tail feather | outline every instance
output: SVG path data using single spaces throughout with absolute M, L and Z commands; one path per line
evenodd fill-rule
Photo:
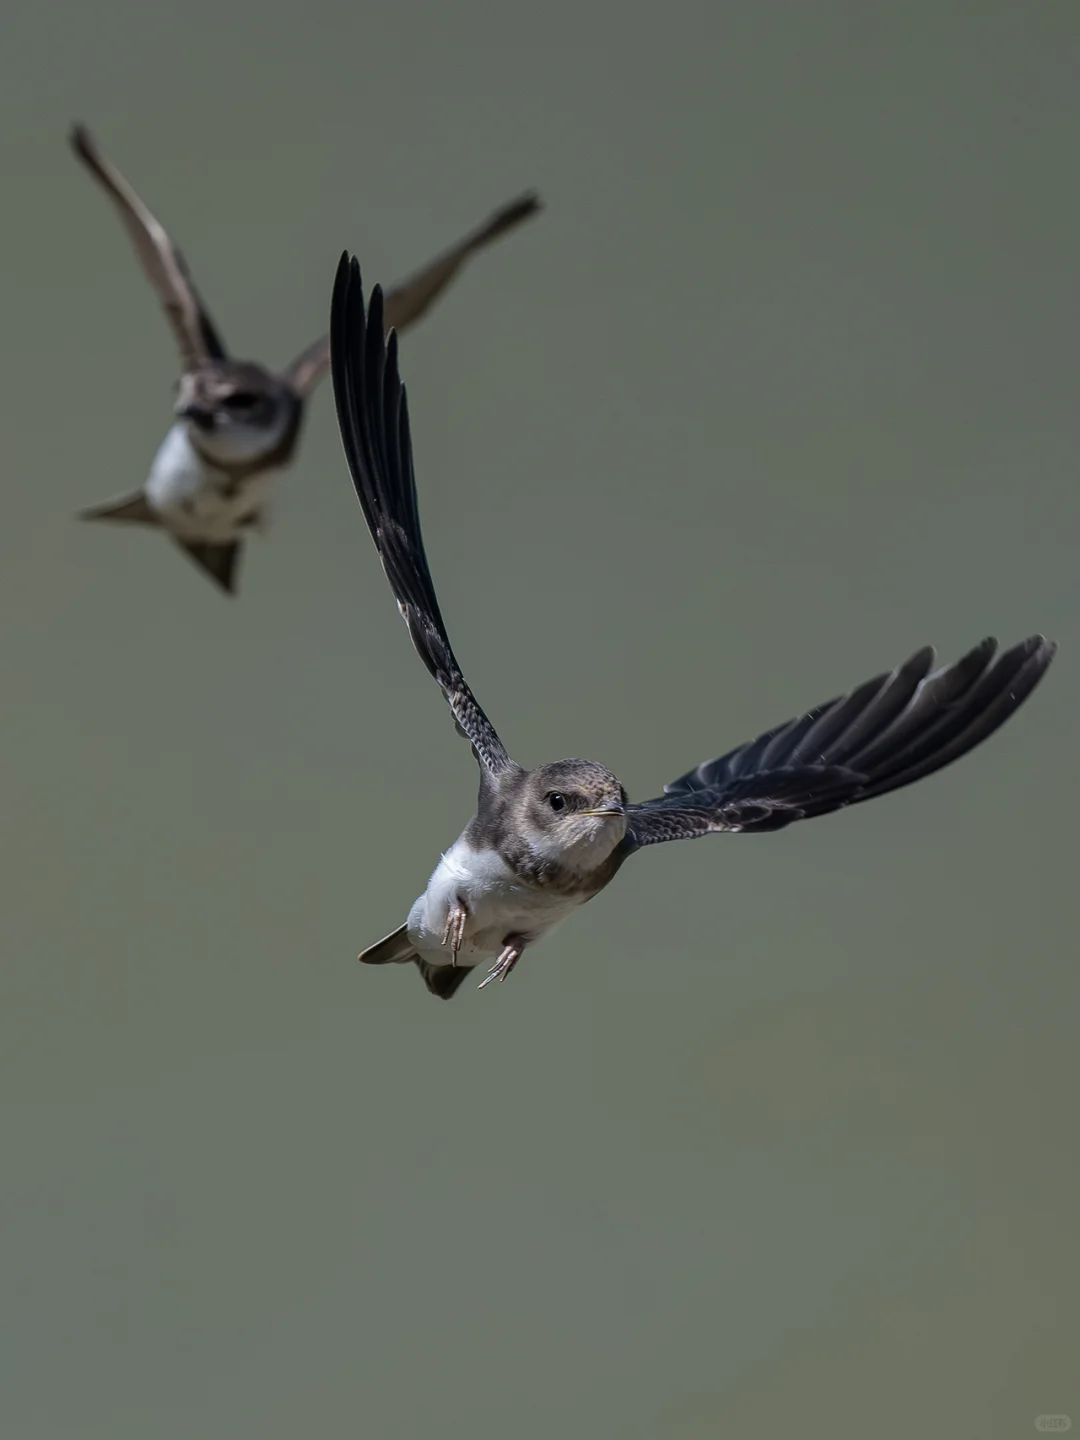
M 433 994 L 445 1000 L 451 999 L 474 967 L 461 965 L 435 964 L 415 957 L 417 966 L 428 990 Z
M 422 959 L 416 952 L 408 938 L 406 923 L 360 954 L 358 958 L 362 963 L 375 965 L 415 963 L 429 991 L 440 998 L 451 999 L 473 967 L 464 965 L 436 964 Z
M 123 521 L 155 525 L 160 525 L 160 518 L 149 504 L 143 491 L 139 490 L 132 494 L 80 512 L 80 518 L 87 520 L 100 520 Z
M 361 963 L 377 965 L 399 963 L 406 963 L 416 958 L 416 953 L 408 939 L 407 932 L 407 925 L 402 925 L 396 930 L 361 953 L 358 958 Z
M 230 595 L 235 594 L 237 581 L 236 572 L 241 550 L 241 542 L 216 543 L 192 541 L 174 536 L 177 545 L 183 550 L 202 572 L 208 576 L 221 590 Z

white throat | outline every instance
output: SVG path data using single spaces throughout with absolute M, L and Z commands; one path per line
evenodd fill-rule
M 608 860 L 625 834 L 625 819 L 610 817 L 590 817 L 587 829 L 577 820 L 570 835 L 557 829 L 549 830 L 529 837 L 529 848 L 537 860 L 557 864 L 578 874 L 586 875 Z

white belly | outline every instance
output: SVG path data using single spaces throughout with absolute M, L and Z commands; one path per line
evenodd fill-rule
M 222 487 L 228 477 L 208 466 L 191 443 L 184 423 L 177 423 L 170 429 L 155 456 L 144 489 L 148 500 L 169 530 L 184 539 L 213 543 L 227 543 L 238 539 L 252 527 L 253 516 L 262 519 L 277 472 L 269 470 L 247 477 L 235 487 L 235 494 L 222 494 Z
M 507 935 L 519 935 L 534 944 L 581 903 L 581 899 L 557 895 L 522 884 L 496 852 L 475 852 L 461 837 L 441 858 L 423 895 L 414 903 L 408 918 L 408 940 L 425 959 L 435 963 L 451 963 L 451 950 L 441 944 L 450 907 L 460 897 L 469 913 L 458 963 L 474 965 L 501 952 Z

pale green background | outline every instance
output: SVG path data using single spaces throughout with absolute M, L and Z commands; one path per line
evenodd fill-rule
M 4 524 L 0 533 L 4 694 L 0 1431 L 7 1440 L 292 1440 L 309 1436 L 412 1440 L 1024 1437 L 1040 1413 L 1080 1414 L 1077 853 L 1080 13 L 1072 3 L 571 3 L 67 2 L 9 10 L 2 29 Z M 474 800 L 474 768 L 399 622 L 344 473 L 328 387 L 319 392 L 270 537 L 251 546 L 238 603 L 224 600 L 156 536 L 77 525 L 74 511 L 139 483 L 167 422 L 176 365 L 168 333 L 110 208 L 64 145 L 71 118 L 85 119 L 178 238 L 237 351 L 283 362 L 323 326 L 338 252 L 358 250 L 368 281 L 395 279 L 523 187 L 542 189 L 544 217 L 477 263 L 403 349 L 431 562 L 464 668 L 520 761 L 594 755 L 642 797 L 679 771 L 935 642 L 949 659 L 990 630 L 1008 641 L 1045 629 L 1064 649 L 1031 706 L 972 758 L 904 794 L 779 836 L 669 847 L 647 855 L 501 987 L 439 1005 L 411 972 L 361 971 L 354 953 L 397 924 Z

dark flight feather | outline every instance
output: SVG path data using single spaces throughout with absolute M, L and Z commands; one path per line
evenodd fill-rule
M 443 691 L 459 728 L 470 742 L 479 762 L 493 778 L 515 768 L 496 732 L 470 690 L 452 650 L 438 604 L 423 544 L 414 476 L 406 394 L 398 372 L 396 333 L 384 336 L 383 299 L 379 286 L 373 290 L 369 309 L 365 310 L 359 265 L 345 253 L 338 267 L 331 309 L 331 365 L 336 408 L 347 464 L 369 529 L 416 650 Z
M 956 662 L 931 673 L 935 651 L 925 647 L 902 665 L 712 761 L 705 762 L 666 786 L 664 795 L 629 807 L 628 849 L 721 831 L 764 832 L 882 795 L 930 775 L 974 748 L 1002 725 L 1027 699 L 1050 665 L 1057 646 L 1036 635 L 1006 651 L 995 661 L 997 642 L 988 638 Z

